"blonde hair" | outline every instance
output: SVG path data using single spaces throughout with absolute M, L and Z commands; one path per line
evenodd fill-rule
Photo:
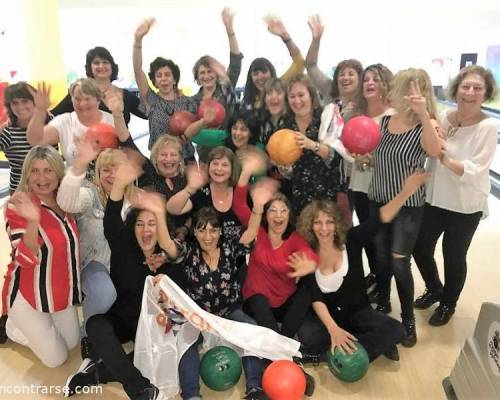
M 183 144 L 180 138 L 174 136 L 168 135 L 162 135 L 157 139 L 152 148 L 150 155 L 150 159 L 155 169 L 158 174 L 160 173 L 157 166 L 157 161 L 161 148 L 165 145 L 169 145 L 169 147 L 177 146 L 180 158 L 179 169 L 179 174 L 183 176 L 185 167 L 183 159 L 184 159 Z
M 120 149 L 115 149 L 107 148 L 102 151 L 99 155 L 96 161 L 95 165 L 94 184 L 96 187 L 99 199 L 102 206 L 105 207 L 107 202 L 108 196 L 105 191 L 101 181 L 100 170 L 101 168 L 109 166 L 113 166 L 117 163 L 117 158 L 123 158 L 123 153 Z M 128 184 L 125 190 L 125 198 L 129 198 L 133 189 L 133 184 Z
M 80 90 L 83 94 L 91 96 L 97 98 L 98 100 L 102 100 L 103 96 L 102 92 L 98 87 L 94 80 L 89 78 L 81 78 L 76 81 L 70 86 L 69 91 L 70 96 L 73 98 L 76 90 Z
M 318 217 L 320 212 L 323 212 L 331 218 L 332 218 L 335 224 L 334 244 L 338 249 L 343 249 L 346 241 L 347 225 L 345 224 L 343 214 L 340 208 L 333 201 L 327 200 L 312 200 L 302 211 L 298 219 L 297 227 L 297 231 L 311 246 L 314 250 L 318 250 L 318 241 L 313 231 L 314 220 Z
M 404 97 L 409 95 L 410 85 L 412 81 L 418 86 L 422 95 L 426 101 L 427 110 L 432 118 L 436 118 L 437 110 L 431 81 L 429 76 L 424 69 L 409 68 L 398 72 L 394 77 L 391 83 L 388 97 L 392 107 L 396 109 L 398 112 L 402 112 L 411 123 L 416 124 L 419 122 L 419 117 L 410 109 Z
M 61 156 L 54 147 L 47 145 L 36 145 L 28 153 L 24 161 L 22 168 L 22 173 L 19 185 L 16 191 L 29 192 L 30 190 L 29 181 L 29 177 L 32 165 L 35 160 L 46 160 L 48 163 L 55 172 L 58 179 L 58 185 L 64 177 L 64 162 Z

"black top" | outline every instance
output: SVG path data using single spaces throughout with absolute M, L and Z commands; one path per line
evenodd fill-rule
M 315 199 L 327 199 L 335 201 L 337 192 L 341 191 L 342 180 L 341 161 L 341 156 L 331 149 L 329 151 L 329 157 L 325 160 L 313 151 L 304 149 L 303 153 L 293 166 L 292 179 L 292 196 L 291 200 L 294 210 L 298 214 L 308 204 Z M 306 130 L 305 135 L 312 140 L 317 141 L 320 124 L 320 113 L 316 113 L 313 117 L 312 121 Z M 296 131 L 300 131 L 293 116 L 288 116 L 283 127 Z
M 145 263 L 144 254 L 138 245 L 134 233 L 128 230 L 121 217 L 122 200 L 116 202 L 108 198 L 103 223 L 105 236 L 108 241 L 111 250 L 110 275 L 116 290 L 117 296 L 115 302 L 107 313 L 117 315 L 122 319 L 137 325 L 141 309 L 143 289 L 146 277 L 162 273 L 167 275 L 183 288 L 183 274 L 177 266 L 164 263 L 154 274 Z
M 212 207 L 217 213 L 218 217 L 222 224 L 222 232 L 225 237 L 225 240 L 229 240 L 236 237 L 239 239 L 241 228 L 241 224 L 238 218 L 233 212 L 232 207 L 226 212 L 219 212 L 214 206 L 211 194 L 210 185 L 208 184 L 192 195 L 191 200 L 193 207 L 191 212 L 195 213 L 203 207 Z
M 346 247 L 348 259 L 348 271 L 340 287 L 337 291 L 329 293 L 322 293 L 316 282 L 315 274 L 310 274 L 304 278 L 305 284 L 309 287 L 313 303 L 317 301 L 325 303 L 332 317 L 338 322 L 344 320 L 353 313 L 369 304 L 366 292 L 366 287 L 364 276 L 362 257 L 362 248 L 371 241 L 383 224 L 376 215 L 357 226 L 350 229 L 347 234 Z
M 147 117 L 144 113 L 139 110 L 139 104 L 140 102 L 139 97 L 132 92 L 125 89 L 121 89 L 123 93 L 124 111 L 123 111 L 126 124 L 128 125 L 131 117 L 130 115 L 131 113 L 142 119 L 147 119 Z M 58 115 L 69 112 L 73 112 L 74 110 L 70 94 L 68 94 L 62 101 L 51 110 L 52 115 Z M 102 100 L 99 105 L 99 109 L 106 112 L 111 113 L 111 112 Z
M 242 301 L 241 286 L 238 275 L 238 271 L 240 264 L 237 259 L 250 253 L 252 246 L 239 243 L 240 237 L 239 235 L 228 240 L 223 240 L 220 246 L 220 254 L 217 269 L 213 272 L 203 259 L 199 245 L 195 242 L 187 242 L 183 244 L 185 251 L 176 262 L 182 263 L 182 269 L 186 275 L 186 291 L 190 298 L 194 300 L 198 305 L 206 311 L 221 317 L 225 317 L 235 309 L 241 306 Z

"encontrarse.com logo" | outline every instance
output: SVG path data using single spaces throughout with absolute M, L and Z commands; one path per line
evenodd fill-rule
M 68 389 L 66 386 L 54 385 L 38 385 L 33 384 L 29 385 L 0 385 L 0 398 L 5 395 L 62 395 L 66 394 Z M 85 394 L 102 395 L 102 386 L 85 386 L 83 387 L 79 387 L 74 389 L 75 394 Z

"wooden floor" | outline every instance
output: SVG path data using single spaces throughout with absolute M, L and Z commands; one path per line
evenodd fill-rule
M 490 198 L 491 216 L 481 223 L 470 250 L 468 259 L 469 271 L 467 282 L 454 317 L 448 325 L 440 328 L 430 327 L 427 322 L 432 310 L 416 311 L 418 343 L 413 349 L 400 348 L 401 361 L 393 362 L 382 357 L 372 363 L 367 374 L 360 382 L 348 384 L 337 381 L 330 373 L 326 365 L 306 369 L 315 376 L 317 388 L 312 399 L 335 399 L 346 396 L 350 399 L 446 399 L 442 386 L 442 380 L 449 375 L 466 337 L 471 336 L 482 302 L 487 301 L 500 301 L 500 256 L 500 201 Z M 44 367 L 29 350 L 10 341 L 0 347 L 0 399 L 46 399 L 62 397 L 61 395 L 6 395 L 11 390 L 20 390 L 22 386 L 39 385 L 64 385 L 67 376 L 79 367 L 80 362 L 79 349 L 74 350 L 68 360 L 62 367 L 51 369 Z M 101 399 L 112 400 L 126 398 L 119 384 L 103 385 L 102 395 L 79 395 L 74 398 Z M 239 385 L 227 392 L 217 393 L 203 388 L 204 399 L 240 399 L 244 393 L 244 385 L 241 378 Z M 3 275 L 8 260 L 9 246 L 3 227 L 0 231 L 0 271 Z M 414 272 L 417 296 L 422 290 L 422 281 L 415 267 Z M 393 284 L 393 315 L 397 317 L 399 313 L 399 306 Z

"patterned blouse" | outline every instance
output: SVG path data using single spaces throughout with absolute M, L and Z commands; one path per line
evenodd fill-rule
M 292 179 L 292 198 L 290 199 L 295 212 L 298 215 L 303 208 L 314 199 L 327 199 L 335 201 L 337 193 L 341 190 L 342 177 L 343 173 L 341 169 L 341 156 L 329 147 L 329 154 L 326 161 L 313 151 L 304 149 L 302 155 L 293 166 Z M 317 141 L 320 124 L 320 115 L 314 115 L 312 120 L 305 133 L 308 138 Z M 295 131 L 299 131 L 295 118 L 291 117 L 285 123 L 285 127 Z
M 217 269 L 213 272 L 203 259 L 201 250 L 197 242 L 185 242 L 182 244 L 184 248 L 175 263 L 182 263 L 187 278 L 186 292 L 198 305 L 208 312 L 223 317 L 227 316 L 235 309 L 241 306 L 242 301 L 241 286 L 238 276 L 238 266 L 242 265 L 236 261 L 238 257 L 245 256 L 251 252 L 252 245 L 244 245 L 239 243 L 240 237 L 238 236 L 223 241 L 220 246 L 220 254 Z

